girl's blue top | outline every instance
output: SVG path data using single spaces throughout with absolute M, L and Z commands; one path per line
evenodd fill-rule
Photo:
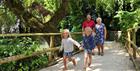
M 83 36 L 83 48 L 86 49 L 91 49 L 95 48 L 95 40 L 93 35 L 92 34 L 88 36 Z

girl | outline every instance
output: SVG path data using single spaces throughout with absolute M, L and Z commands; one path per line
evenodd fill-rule
M 72 54 L 74 47 L 73 49 L 73 44 L 74 44 L 81 49 L 80 45 L 81 46 L 77 41 L 76 41 L 71 38 L 70 33 L 68 29 L 64 29 L 63 34 L 62 32 L 62 37 L 61 50 L 64 49 L 63 58 L 64 65 L 64 69 L 62 70 L 67 70 L 66 62 L 67 60 L 68 59 L 73 62 L 74 67 L 76 64 L 75 58 L 71 56 L 73 55 Z
M 92 34 L 92 29 L 90 27 L 86 27 L 84 31 L 85 35 L 83 38 L 83 46 L 85 54 L 84 57 L 84 68 L 85 70 L 88 65 L 88 68 L 91 64 L 92 58 L 92 49 L 95 48 L 95 44 L 94 37 Z
M 96 19 L 97 23 L 95 26 L 96 32 L 96 43 L 98 50 L 98 55 L 99 55 L 103 56 L 104 54 L 104 45 L 103 47 L 104 43 L 104 39 L 106 39 L 106 30 L 105 26 L 102 22 L 102 19 L 99 17 Z M 101 50 L 101 51 L 100 52 L 100 50 Z

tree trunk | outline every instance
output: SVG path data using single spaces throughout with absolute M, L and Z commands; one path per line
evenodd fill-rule
M 50 21 L 44 24 L 45 23 L 43 23 L 33 16 L 33 14 L 31 13 L 22 6 L 22 2 L 19 0 L 8 0 L 4 1 L 4 2 L 7 8 L 8 7 L 10 10 L 11 11 L 19 18 L 25 22 L 24 24 L 27 26 L 32 27 L 30 26 L 34 26 L 38 28 L 36 30 L 40 32 L 59 32 L 57 28 L 56 27 L 60 20 L 61 21 L 67 14 L 68 0 L 62 0 L 62 3 L 60 7 L 56 13 L 54 15 Z M 30 19 L 35 18 L 32 20 Z M 45 29 L 47 30 L 44 30 Z
M 42 21 L 40 21 L 35 17 L 34 16 L 31 12 L 24 8 L 24 7 L 21 1 L 19 0 L 5 0 L 4 3 L 7 8 L 9 8 L 9 10 L 15 14 L 20 20 L 21 18 L 21 21 L 25 23 L 23 24 L 27 27 L 35 27 L 35 29 L 33 29 L 34 31 L 39 32 L 46 32 L 51 33 L 49 32 L 54 33 L 58 32 L 60 31 L 56 28 L 59 22 L 66 16 L 68 12 L 67 13 L 68 4 L 68 0 L 62 0 L 62 2 L 60 8 L 56 12 L 49 22 L 45 23 L 42 23 Z M 60 38 L 56 38 L 56 41 L 60 40 Z

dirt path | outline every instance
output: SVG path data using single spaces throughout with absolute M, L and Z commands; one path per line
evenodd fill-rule
M 124 47 L 121 47 L 119 43 L 113 42 L 105 42 L 105 52 L 104 56 L 98 56 L 97 53 L 97 49 L 95 49 L 95 55 L 91 57 L 94 59 L 92 59 L 92 63 L 91 67 L 86 69 L 86 71 L 131 71 L 135 71 L 135 70 L 132 63 L 129 59 L 129 56 L 123 48 Z M 71 62 L 68 62 L 68 70 L 66 71 L 85 71 L 83 68 L 83 62 L 84 56 L 84 52 L 82 52 L 80 53 L 76 55 L 75 55 L 77 63 L 77 67 L 76 65 L 75 68 Z M 41 69 L 40 71 L 62 71 L 63 66 L 63 62 L 61 60 L 59 63 L 53 66 Z

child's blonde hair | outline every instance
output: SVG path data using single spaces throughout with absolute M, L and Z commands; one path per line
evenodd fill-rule
M 68 33 L 68 37 L 71 37 L 70 32 L 68 29 L 64 29 L 62 33 L 61 34 L 62 40 L 64 38 L 63 34 L 66 33 Z
M 85 35 L 89 35 L 87 34 L 91 35 L 92 33 L 92 29 L 89 27 L 87 27 L 84 29 Z M 88 32 L 90 33 L 85 33 Z
M 86 31 L 92 32 L 92 29 L 90 27 L 86 27 L 85 30 Z

